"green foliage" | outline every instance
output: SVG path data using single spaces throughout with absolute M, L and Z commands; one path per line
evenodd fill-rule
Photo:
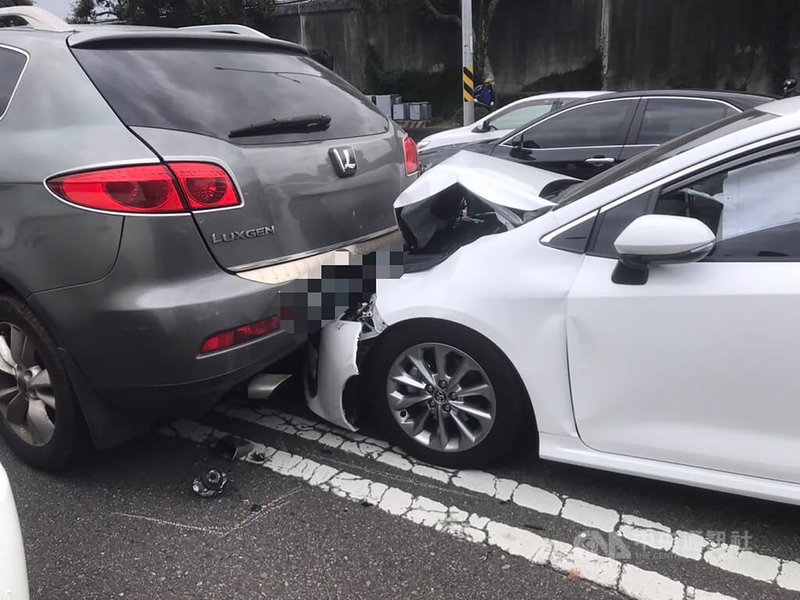
M 0 0 L 0 8 L 4 8 L 8 7 L 21 5 L 25 5 L 29 6 L 33 4 L 33 0 Z
M 71 19 L 77 22 L 87 22 L 96 19 L 115 19 L 129 24 L 142 25 L 171 26 L 175 27 L 223 22 L 244 24 L 256 27 L 263 25 L 274 9 L 274 0 L 77 0 L 73 6 Z
M 586 62 L 583 67 L 564 72 L 550 74 L 522 87 L 522 92 L 541 92 L 559 90 L 559 91 L 601 89 L 602 83 L 602 58 L 599 52 L 594 57 Z

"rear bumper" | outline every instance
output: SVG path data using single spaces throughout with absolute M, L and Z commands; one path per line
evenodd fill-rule
M 280 314 L 283 286 L 250 281 L 221 269 L 209 254 L 190 216 L 153 219 L 126 219 L 117 262 L 108 276 L 92 283 L 41 292 L 28 297 L 28 302 L 56 340 L 97 445 L 108 446 L 143 430 L 143 424 L 179 415 L 197 416 L 206 410 L 230 388 L 256 374 L 306 341 L 301 327 L 296 334 L 281 330 L 239 346 L 202 356 L 199 349 L 209 336 Z M 108 431 L 113 421 L 115 432 Z
M 0 466 L 0 540 L 3 540 L 0 544 L 0 598 L 12 598 L 16 600 L 28 600 L 29 594 L 26 564 L 23 542 L 14 500 L 7 475 L 2 466 Z

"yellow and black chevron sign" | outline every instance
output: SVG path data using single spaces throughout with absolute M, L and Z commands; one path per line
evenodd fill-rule
M 470 65 L 469 67 L 465 66 L 463 69 L 463 97 L 466 102 L 474 102 L 474 69 Z

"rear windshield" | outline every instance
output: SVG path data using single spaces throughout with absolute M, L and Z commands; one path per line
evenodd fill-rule
M 179 130 L 228 139 L 231 131 L 272 121 L 319 115 L 330 116 L 328 129 L 302 132 L 273 132 L 269 135 L 238 137 L 230 141 L 239 144 L 260 144 L 323 140 L 370 135 L 388 131 L 388 121 L 358 90 L 308 57 L 269 49 L 239 48 L 146 48 L 74 49 L 75 55 L 93 82 L 126 125 Z

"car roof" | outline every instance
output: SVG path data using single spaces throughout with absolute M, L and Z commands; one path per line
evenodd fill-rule
M 720 100 L 725 101 L 741 109 L 749 109 L 759 104 L 775 100 L 774 96 L 735 91 L 721 90 L 675 89 L 668 90 L 645 90 L 610 93 L 594 97 L 586 102 L 610 99 L 638 97 L 646 98 L 651 97 L 685 97 Z M 577 106 L 573 103 L 572 107 Z
M 630 98 L 674 97 L 710 99 L 724 101 L 743 111 L 768 103 L 772 103 L 776 99 L 772 96 L 741 92 L 717 90 L 672 89 L 674 90 L 645 90 L 621 92 L 613 92 L 596 95 L 574 102 L 555 111 L 539 117 L 523 125 L 501 138 L 484 143 L 499 145 L 512 138 L 532 126 L 536 122 L 546 120 L 563 111 L 572 110 L 581 106 L 602 101 Z
M 34 39 L 38 36 L 46 36 L 65 39 L 70 47 L 110 47 L 124 45 L 145 45 L 150 44 L 179 45 L 189 43 L 212 44 L 231 44 L 266 47 L 303 54 L 309 53 L 303 46 L 286 41 L 272 38 L 254 29 L 242 25 L 232 24 L 220 24 L 178 28 L 169 28 L 127 25 L 114 23 L 88 24 L 69 24 L 48 11 L 36 6 L 13 6 L 0 9 L 0 17 L 17 17 L 28 25 L 4 27 L 0 30 L 4 37 L 22 34 Z
M 203 30 L 139 27 L 133 26 L 108 28 L 102 24 L 75 31 L 68 39 L 68 44 L 74 48 L 88 48 L 159 44 L 170 45 L 178 45 L 197 42 L 204 44 L 233 44 L 257 47 L 266 47 L 304 54 L 309 52 L 303 47 L 294 43 L 265 36 L 246 35 L 224 32 L 212 32 Z

